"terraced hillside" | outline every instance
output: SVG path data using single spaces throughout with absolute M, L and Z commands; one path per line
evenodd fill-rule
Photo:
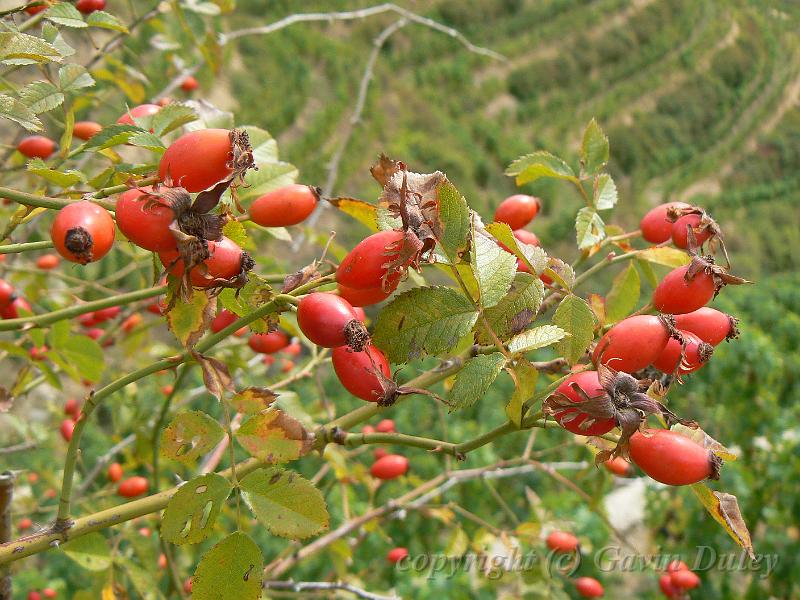
M 798 267 L 789 249 L 798 240 L 797 175 L 800 164 L 800 45 L 797 34 L 800 15 L 796 3 L 700 0 L 487 0 L 473 2 L 425 0 L 399 4 L 459 30 L 474 43 L 501 53 L 506 61 L 471 53 L 450 37 L 413 23 L 392 35 L 380 51 L 361 120 L 341 158 L 336 178 L 329 178 L 328 165 L 347 133 L 359 85 L 375 37 L 398 17 L 387 15 L 346 23 L 296 25 L 271 35 L 243 38 L 237 46 L 236 69 L 251 72 L 250 79 L 229 74 L 230 93 L 244 119 L 266 127 L 278 137 L 285 156 L 300 167 L 307 182 L 330 182 L 332 193 L 371 197 L 376 193 L 366 168 L 380 151 L 403 158 L 417 170 L 443 169 L 474 205 L 489 215 L 492 205 L 515 188 L 502 172 L 511 159 L 540 146 L 574 158 L 583 124 L 595 115 L 611 136 L 613 170 L 634 225 L 636 212 L 665 198 L 698 198 L 714 207 L 714 215 L 736 234 L 733 249 L 746 276 Z M 527 190 L 545 198 L 545 210 L 536 233 L 557 253 L 559 240 L 572 234 L 572 218 L 579 201 L 564 187 L 544 182 Z M 297 3 L 241 1 L 237 27 L 275 20 L 299 10 Z M 302 2 L 302 11 L 345 9 L 372 5 L 366 1 Z

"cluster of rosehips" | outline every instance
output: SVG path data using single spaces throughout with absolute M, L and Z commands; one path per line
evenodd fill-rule
M 0 279 L 0 317 L 4 319 L 12 319 L 20 317 L 20 311 L 31 313 L 31 308 L 28 302 L 22 297 L 18 295 L 15 289 L 11 284 L 4 280 Z
M 546 545 L 553 553 L 570 554 L 579 552 L 579 542 L 577 537 L 568 532 L 556 530 L 549 533 L 545 540 Z M 575 579 L 574 584 L 577 592 L 581 597 L 588 598 L 598 598 L 604 596 L 604 589 L 601 583 L 596 579 L 584 576 Z
M 373 455 L 375 460 L 370 470 L 372 476 L 381 480 L 390 480 L 404 475 L 409 470 L 409 462 L 407 458 L 401 455 L 389 453 L 385 448 L 376 448 Z M 376 433 L 392 433 L 396 432 L 394 420 L 390 419 L 383 419 L 376 426 L 366 425 L 362 428 L 361 433 L 366 435 Z
M 81 13 L 87 14 L 104 9 L 106 5 L 106 0 L 77 0 L 74 5 Z M 47 0 L 39 0 L 40 4 L 25 7 L 25 12 L 30 15 L 35 15 L 58 3 L 57 1 Z
M 521 243 L 540 247 L 540 240 L 534 233 L 524 229 L 537 215 L 541 209 L 541 201 L 538 197 L 520 194 L 516 194 L 508 197 L 497 206 L 494 215 L 494 220 L 509 225 L 516 240 Z M 530 272 L 529 267 L 521 260 L 517 258 L 517 272 Z M 548 276 L 541 276 L 542 281 L 548 284 L 552 282 Z
M 667 565 L 666 572 L 659 578 L 659 586 L 663 594 L 669 599 L 679 600 L 687 597 L 687 591 L 696 588 L 700 585 L 701 581 L 698 575 L 691 571 L 683 561 L 672 561 Z

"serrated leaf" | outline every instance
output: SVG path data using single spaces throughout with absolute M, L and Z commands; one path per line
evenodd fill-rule
M 259 548 L 251 538 L 242 532 L 234 532 L 228 536 L 203 555 L 192 579 L 192 600 L 259 600 L 261 596 L 263 561 L 263 557 Z
M 309 481 L 296 473 L 276 468 L 255 470 L 240 481 L 240 487 L 244 501 L 256 517 L 272 534 L 295 540 L 301 540 L 317 534 L 329 526 L 329 517 L 325 500 L 320 491 Z
M 502 249 L 484 230 L 475 227 L 473 221 L 472 244 L 470 255 L 470 262 L 472 271 L 476 280 L 479 294 L 479 302 L 482 307 L 487 308 L 494 306 L 507 294 L 516 273 L 516 257 Z
M 266 388 L 256 387 L 249 387 L 233 395 L 229 402 L 237 411 L 247 414 L 252 414 L 261 412 L 271 406 L 279 395 Z
M 377 319 L 373 336 L 374 343 L 386 353 L 392 362 L 402 363 L 427 355 L 438 355 L 446 352 L 455 346 L 458 342 L 472 327 L 477 319 L 478 313 L 470 300 L 451 288 L 441 287 L 424 287 L 413 289 L 398 296 L 383 309 Z
M 502 353 L 495 352 L 487 355 L 479 355 L 469 359 L 458 373 L 453 386 L 448 393 L 447 400 L 451 412 L 457 410 L 473 406 L 478 400 L 482 398 L 488 389 L 500 373 L 505 365 L 506 359 Z
M 85 182 L 85 177 L 80 171 L 68 170 L 63 172 L 48 168 L 44 162 L 40 158 L 30 159 L 27 165 L 27 171 L 32 173 L 44 179 L 49 182 L 64 188 L 69 188 L 80 182 Z
M 659 264 L 674 268 L 680 267 L 689 264 L 691 257 L 685 252 L 677 248 L 667 247 L 655 247 L 639 251 L 637 255 L 638 259 L 657 264 Z
M 243 247 L 247 244 L 248 238 L 243 223 L 235 219 L 231 219 L 223 226 L 223 234 L 241 247 Z
M 270 163 L 279 161 L 279 156 L 277 142 L 268 131 L 255 126 L 244 126 L 243 129 L 247 132 L 250 143 L 253 149 L 253 157 L 257 166 L 264 163 Z
M 613 208 L 616 204 L 618 199 L 618 193 L 616 185 L 610 175 L 606 174 L 602 174 L 595 178 L 593 192 L 593 199 L 594 205 L 597 210 L 605 210 Z
M 557 352 L 566 359 L 570 365 L 574 365 L 584 354 L 594 338 L 594 313 L 584 300 L 574 295 L 570 294 L 563 299 L 557 308 L 553 316 L 552 322 L 570 335 L 564 338 L 556 347 Z
M 340 197 L 329 200 L 330 204 L 352 217 L 369 228 L 373 232 L 378 232 L 377 206 L 365 201 L 353 198 Z
M 249 170 L 245 176 L 245 185 L 238 188 L 239 199 L 243 202 L 254 199 L 270 191 L 295 183 L 298 176 L 298 171 L 296 167 L 289 163 L 279 161 L 260 165 L 257 171 Z
M 586 127 L 583 137 L 581 147 L 581 160 L 587 173 L 592 174 L 596 173 L 605 166 L 609 158 L 609 144 L 608 139 L 594 118 L 593 118 Z
M 604 223 L 602 219 L 595 209 L 590 207 L 583 207 L 578 212 L 575 225 L 576 229 L 577 244 L 580 249 L 590 248 L 601 241 L 605 238 L 605 232 Z
M 99 151 L 119 145 L 127 143 L 132 136 L 137 133 L 145 133 L 142 129 L 133 125 L 125 124 L 113 124 L 103 127 L 102 130 L 90 138 L 85 144 L 84 148 L 88 151 Z
M 85 379 L 91 382 L 99 382 L 105 368 L 104 354 L 99 344 L 86 336 L 70 336 L 57 347 L 52 350 L 56 353 L 51 358 L 66 370 L 76 372 L 79 379 Z
M 193 347 L 207 329 L 213 317 L 216 305 L 215 299 L 211 299 L 205 292 L 195 290 L 189 302 L 180 301 L 180 298 L 175 298 L 174 307 L 165 315 L 169 328 L 184 347 L 189 348 Z M 176 292 L 171 287 L 166 295 L 168 304 L 173 301 L 173 296 Z
M 565 337 L 566 333 L 562 328 L 554 325 L 543 325 L 525 331 L 517 335 L 510 340 L 508 344 L 509 351 L 513 353 L 523 353 L 551 345 L 557 343 Z
M 112 562 L 111 555 L 108 543 L 101 533 L 97 532 L 93 532 L 64 543 L 61 547 L 64 553 L 83 568 L 92 571 L 103 571 L 109 568 Z
M 41 131 L 42 127 L 42 123 L 31 109 L 18 99 L 4 94 L 0 94 L 0 116 L 13 121 L 29 131 Z
M 545 269 L 544 274 L 552 279 L 565 289 L 570 290 L 575 282 L 575 274 L 571 266 L 560 259 L 552 257 L 548 261 L 548 267 Z
M 127 143 L 134 146 L 140 147 L 159 153 L 165 152 L 166 148 L 161 139 L 152 133 L 144 131 L 139 131 L 130 136 Z
M 128 28 L 115 16 L 107 12 L 98 10 L 91 13 L 87 18 L 86 22 L 88 26 L 117 31 L 123 33 L 128 33 Z
M 20 100 L 33 112 L 38 114 L 52 110 L 62 104 L 64 100 L 64 95 L 54 86 L 48 82 L 41 81 L 37 81 L 28 84 L 18 92 Z
M 53 5 L 44 12 L 43 18 L 60 25 L 72 28 L 86 28 L 87 24 L 84 20 L 82 15 L 75 6 L 67 2 L 60 2 Z
M 198 116 L 191 107 L 176 103 L 171 103 L 164 107 L 152 116 L 150 124 L 154 134 L 158 136 L 162 136 L 182 126 L 197 120 Z
M 469 239 L 468 235 L 471 227 L 470 212 L 465 199 L 458 191 L 452 183 L 445 179 L 443 183 L 439 185 L 436 191 L 440 218 L 443 230 L 441 237 L 438 241 L 441 248 L 453 264 L 457 261 L 458 255 L 466 249 Z
M 605 321 L 610 324 L 621 320 L 629 315 L 637 305 L 640 294 L 640 279 L 639 274 L 633 263 L 629 263 L 627 268 L 616 276 L 608 293 L 604 304 L 605 308 Z
M 213 449 L 223 438 L 225 434 L 220 424 L 208 415 L 200 411 L 185 411 L 176 415 L 171 422 L 164 430 L 161 437 L 161 454 L 166 457 L 190 465 L 198 458 Z
M 496 239 L 525 264 L 534 273 L 541 275 L 548 263 L 548 257 L 546 252 L 540 247 L 528 244 L 524 244 L 514 237 L 511 229 L 507 224 L 496 222 L 487 225 L 485 229 Z
M 573 171 L 566 162 L 550 153 L 545 151 L 539 151 L 517 158 L 506 170 L 506 175 L 515 176 L 515 181 L 518 186 L 535 181 L 540 178 L 545 177 L 570 180 L 574 182 L 578 181 Z
M 95 80 L 82 65 L 74 64 L 67 64 L 59 69 L 59 84 L 62 91 L 67 92 L 74 91 L 95 85 Z
M 541 280 L 533 275 L 526 273 L 517 273 L 507 294 L 494 306 L 484 311 L 485 320 L 500 340 L 505 341 L 524 330 L 533 322 L 541 305 L 544 294 L 544 286 Z M 488 345 L 495 343 L 493 337 L 486 331 L 484 321 L 480 319 L 476 325 L 476 332 L 477 344 Z
M 506 414 L 511 422 L 518 428 L 520 428 L 524 414 L 524 406 L 526 401 L 532 396 L 535 391 L 539 373 L 537 369 L 527 360 L 521 359 L 514 364 L 513 368 L 508 370 L 515 384 L 515 389 L 509 402 L 506 407 Z
M 38 62 L 60 62 L 62 57 L 57 48 L 43 39 L 30 35 L 19 32 L 0 32 L 0 61 L 11 65 L 15 59 L 27 59 Z
M 747 552 L 751 559 L 755 558 L 754 551 L 749 531 L 741 513 L 736 496 L 723 492 L 711 491 L 703 482 L 691 485 L 692 490 L 714 520 L 720 524 L 734 541 L 742 547 Z
M 242 424 L 235 436 L 239 444 L 253 456 L 270 463 L 281 463 L 294 460 L 305 454 L 311 449 L 313 438 L 298 421 L 279 410 L 274 408 L 252 417 Z
M 163 514 L 161 524 L 161 535 L 167 542 L 178 545 L 199 543 L 210 535 L 217 517 L 232 488 L 231 483 L 223 477 L 214 473 L 209 473 L 190 480 L 179 487 L 177 491 L 170 499 Z

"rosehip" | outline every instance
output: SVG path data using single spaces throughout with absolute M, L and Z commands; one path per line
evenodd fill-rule
M 203 129 L 184 134 L 169 146 L 162 157 L 159 166 L 159 177 L 164 181 L 168 174 L 174 183 L 192 193 L 199 192 L 210 188 L 227 177 L 232 173 L 232 168 L 228 166 L 233 150 L 230 131 L 226 129 Z
M 138 313 L 133 313 L 124 320 L 121 324 L 121 328 L 125 333 L 129 333 L 135 329 L 143 320 L 142 316 Z
M 675 315 L 675 324 L 678 329 L 690 332 L 698 336 L 702 341 L 715 346 L 724 340 L 738 337 L 737 319 L 710 307 L 703 307 L 695 311 L 683 314 Z
M 81 408 L 79 403 L 75 398 L 70 398 L 65 402 L 64 409 L 64 414 L 72 416 L 73 420 L 77 420 L 80 413 Z
M 247 343 L 253 351 L 265 354 L 271 354 L 279 351 L 286 347 L 289 343 L 289 339 L 286 334 L 280 331 L 276 331 L 268 333 L 259 333 L 251 335 Z
M 383 419 L 378 423 L 376 427 L 376 431 L 382 433 L 391 433 L 395 432 L 395 422 L 391 419 Z
M 58 146 L 55 141 L 43 136 L 35 135 L 23 138 L 18 144 L 17 149 L 20 153 L 29 158 L 40 158 L 46 160 L 57 150 Z
M 32 360 L 37 361 L 44 360 L 49 349 L 46 345 L 36 347 L 32 347 L 29 352 L 29 354 Z
M 18 522 L 17 527 L 18 531 L 22 532 L 27 530 L 31 528 L 33 524 L 32 520 L 29 518 L 23 518 Z
M 374 458 L 376 461 L 383 457 L 388 455 L 389 453 L 386 449 L 382 448 L 376 448 L 373 454 Z
M 668 573 L 660 577 L 659 582 L 659 586 L 663 594 L 668 598 L 679 598 L 682 594 L 682 590 L 674 586 L 671 581 L 671 577 Z
M 60 260 L 59 256 L 56 254 L 46 254 L 38 257 L 36 264 L 38 269 L 45 270 L 51 270 L 59 266 Z
M 696 274 L 691 281 L 687 281 L 686 276 L 688 265 L 674 269 L 666 275 L 656 288 L 653 294 L 653 306 L 662 313 L 683 314 L 695 311 L 707 304 L 713 298 L 716 288 L 712 276 L 703 271 Z
M 119 484 L 117 493 L 121 496 L 131 498 L 141 495 L 147 492 L 149 487 L 148 481 L 145 477 L 135 476 L 124 480 Z
M 186 92 L 190 92 L 195 90 L 199 87 L 199 83 L 195 77 L 189 74 L 182 82 L 180 86 L 182 90 Z
M 374 462 L 370 470 L 372 476 L 378 479 L 385 480 L 390 480 L 404 475 L 408 470 L 409 466 L 409 462 L 407 458 L 401 455 L 389 454 Z
M 65 258 L 70 261 L 83 264 L 99 260 L 110 250 L 113 244 L 115 232 L 114 221 L 108 211 L 91 202 L 83 200 L 69 204 L 60 210 L 53 221 L 50 231 L 51 237 L 57 251 Z
M 244 252 L 237 244 L 225 236 L 219 242 L 208 241 L 209 258 L 191 269 L 191 284 L 198 288 L 214 287 L 216 279 L 230 280 L 252 267 L 252 260 L 248 253 Z M 169 269 L 170 273 L 177 277 L 181 277 L 184 271 L 183 262 L 179 257 L 177 250 L 160 252 L 159 256 L 163 265 Z
M 43 588 L 42 593 L 45 598 L 52 599 L 57 597 L 57 593 L 55 589 L 51 588 Z
M 41 594 L 39 592 L 35 591 L 30 591 L 27 595 L 27 600 L 41 600 L 42 598 Z
M 395 564 L 408 556 L 409 556 L 409 552 L 406 548 L 402 547 L 396 547 L 388 552 L 387 556 L 387 560 L 391 563 Z
M 355 352 L 345 345 L 332 349 L 332 363 L 337 376 L 344 387 L 353 395 L 363 400 L 374 402 L 379 402 L 383 393 L 383 388 L 380 380 L 375 371 L 376 367 L 386 378 L 391 378 L 391 372 L 388 361 L 381 351 L 373 346 L 368 346 L 364 351 Z
M 371 425 L 366 425 L 361 429 L 361 433 L 366 434 L 372 434 L 376 432 L 375 428 Z
M 230 311 L 223 309 L 212 321 L 210 325 L 211 330 L 213 333 L 217 333 L 234 322 L 239 319 L 238 315 Z M 235 331 L 234 334 L 237 337 L 241 337 L 247 333 L 247 327 L 245 326 Z
M 9 305 L 16 297 L 15 292 L 15 288 L 5 280 L 0 279 L 0 308 Z
M 602 464 L 608 471 L 620 477 L 628 477 L 632 475 L 633 469 L 630 463 L 623 458 L 619 456 L 606 461 Z
M 31 307 L 24 298 L 14 298 L 9 305 L 0 307 L 0 316 L 4 319 L 13 319 L 21 317 L 21 312 L 27 313 L 31 313 L 32 311 Z
M 684 249 L 688 249 L 688 233 L 687 229 L 691 227 L 694 233 L 697 246 L 701 245 L 711 237 L 712 233 L 710 229 L 704 228 L 698 232 L 697 229 L 700 225 L 701 221 L 701 216 L 697 214 L 687 214 L 676 220 L 672 227 L 671 233 L 673 244 L 677 247 Z
M 522 229 L 518 229 L 513 231 L 513 236 L 519 241 L 525 244 L 536 246 L 541 246 L 538 236 L 532 232 Z
M 677 369 L 679 374 L 688 374 L 701 368 L 710 358 L 713 352 L 713 346 L 704 342 L 695 334 L 684 331 L 680 331 L 684 338 L 686 343 L 683 360 L 681 358 L 682 344 L 678 340 L 671 338 L 660 355 L 653 363 L 653 367 L 667 374 L 672 374 Z
M 158 558 L 157 563 L 157 565 L 159 569 L 163 569 L 167 567 L 168 562 L 165 554 L 161 553 Z
M 83 140 L 87 140 L 98 133 L 102 130 L 102 126 L 98 123 L 90 121 L 80 121 L 75 123 L 73 130 L 73 135 L 78 138 Z
M 71 441 L 73 434 L 75 426 L 75 422 L 71 419 L 66 419 L 61 422 L 60 428 L 60 432 L 63 439 L 67 442 Z
M 192 592 L 193 584 L 193 579 L 194 578 L 190 577 L 184 581 L 183 588 L 185 593 L 189 594 Z
M 561 393 L 578 406 L 574 409 L 568 408 L 553 415 L 562 427 L 575 434 L 588 436 L 601 435 L 607 433 L 616 426 L 614 418 L 597 420 L 587 427 L 581 427 L 585 420 L 592 417 L 585 413 L 581 413 L 579 405 L 586 400 L 572 388 L 572 384 L 576 384 L 589 398 L 606 395 L 605 391 L 600 384 L 598 373 L 594 371 L 584 371 L 572 375 L 558 386 L 556 392 Z M 577 412 L 579 416 L 573 416 L 570 421 L 567 417 Z
M 321 292 L 316 292 L 304 296 L 300 301 L 297 308 L 297 321 L 300 328 L 303 332 L 312 342 L 321 347 L 330 348 L 346 345 L 353 341 L 352 336 L 367 336 L 366 332 L 355 314 L 352 306 L 344 299 L 333 294 Z
M 116 202 L 115 212 L 117 225 L 122 233 L 133 243 L 147 250 L 156 252 L 177 251 L 177 245 L 176 240 L 169 228 L 175 217 L 174 212 L 167 201 L 154 195 L 149 195 L 144 192 L 152 192 L 152 188 L 147 187 L 140 189 L 130 189 L 120 195 Z
M 593 578 L 589 577 L 581 577 L 575 580 L 575 587 L 578 594 L 585 598 L 598 598 L 604 596 L 604 589 L 600 582 Z
M 700 578 L 693 572 L 687 569 L 688 570 L 679 570 L 671 573 L 670 578 L 673 586 L 681 590 L 693 589 L 699 586 L 701 582 Z
M 29 6 L 25 8 L 25 12 L 30 15 L 35 15 L 42 12 L 48 8 L 48 4 L 43 4 L 36 6 Z M 30 593 L 36 593 L 35 591 Z M 30 600 L 30 596 L 29 599 Z
M 120 117 L 118 118 L 117 123 L 122 124 L 135 125 L 133 118 L 142 118 L 154 115 L 155 114 L 160 111 L 161 107 L 154 104 L 142 104 L 131 109 Z
M 289 372 L 294 368 L 295 364 L 294 362 L 288 359 L 282 359 L 281 364 L 281 370 L 284 374 Z
M 298 342 L 293 342 L 284 348 L 283 352 L 291 356 L 299 356 L 302 352 L 302 345 Z
M 521 194 L 515 194 L 502 201 L 495 210 L 494 217 L 494 221 L 508 224 L 512 230 L 522 229 L 535 218 L 541 207 L 541 202 L 537 197 Z
M 110 465 L 107 471 L 107 476 L 110 481 L 115 483 L 121 480 L 123 476 L 123 469 L 120 464 L 115 462 Z
M 547 547 L 556 552 L 565 553 L 575 552 L 577 550 L 579 542 L 576 536 L 570 533 L 561 531 L 552 531 L 545 540 Z
M 81 13 L 88 14 L 100 10 L 104 9 L 106 4 L 106 0 L 77 0 L 75 6 Z
M 633 462 L 654 480 L 670 485 L 688 485 L 710 478 L 717 479 L 720 461 L 708 450 L 699 444 L 677 432 L 661 429 L 647 429 L 645 434 L 637 431 L 630 439 L 630 455 Z
M 640 222 L 640 228 L 643 238 L 647 241 L 654 244 L 659 244 L 671 239 L 673 223 L 667 217 L 668 208 L 688 208 L 690 205 L 683 202 L 671 202 L 659 205 L 647 212 Z
M 398 258 L 404 233 L 392 230 L 386 230 L 371 235 L 360 242 L 352 249 L 339 265 L 336 274 L 336 280 L 340 285 L 350 288 L 360 289 L 371 288 L 383 288 L 383 279 L 387 280 L 388 289 L 399 281 L 400 273 L 396 272 L 388 275 L 388 265 Z
M 667 565 L 666 570 L 667 573 L 670 573 L 681 570 L 688 570 L 687 564 L 681 560 L 673 560 Z
M 646 315 L 636 315 L 625 319 L 616 324 L 601 338 L 594 351 L 592 359 L 594 363 L 606 365 L 618 371 L 632 373 L 644 368 L 658 358 L 669 340 L 669 332 L 666 326 L 659 317 Z
M 120 314 L 121 310 L 121 306 L 112 306 L 97 310 L 93 314 L 95 323 L 102 323 L 110 320 L 116 318 Z
M 296 225 L 305 220 L 313 211 L 319 199 L 319 191 L 311 186 L 296 184 L 292 184 L 269 192 L 254 200 L 249 210 L 251 220 L 259 225 L 267 227 L 278 227 Z
M 352 306 L 356 307 L 369 306 L 375 304 L 384 300 L 390 296 L 396 288 L 396 284 L 390 287 L 389 291 L 384 291 L 381 287 L 357 289 L 358 288 L 352 288 L 338 284 L 337 286 L 339 295 L 348 301 Z

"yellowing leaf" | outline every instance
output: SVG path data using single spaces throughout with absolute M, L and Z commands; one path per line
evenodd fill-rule
M 240 445 L 252 455 L 269 463 L 280 463 L 294 460 L 305 454 L 311 449 L 313 438 L 298 421 L 287 415 L 283 411 L 275 409 L 270 410 L 252 417 L 240 427 L 235 436 Z
M 357 199 L 345 197 L 341 197 L 328 200 L 331 204 L 346 214 L 354 218 L 374 232 L 378 232 L 377 211 L 377 206 L 368 202 Z

